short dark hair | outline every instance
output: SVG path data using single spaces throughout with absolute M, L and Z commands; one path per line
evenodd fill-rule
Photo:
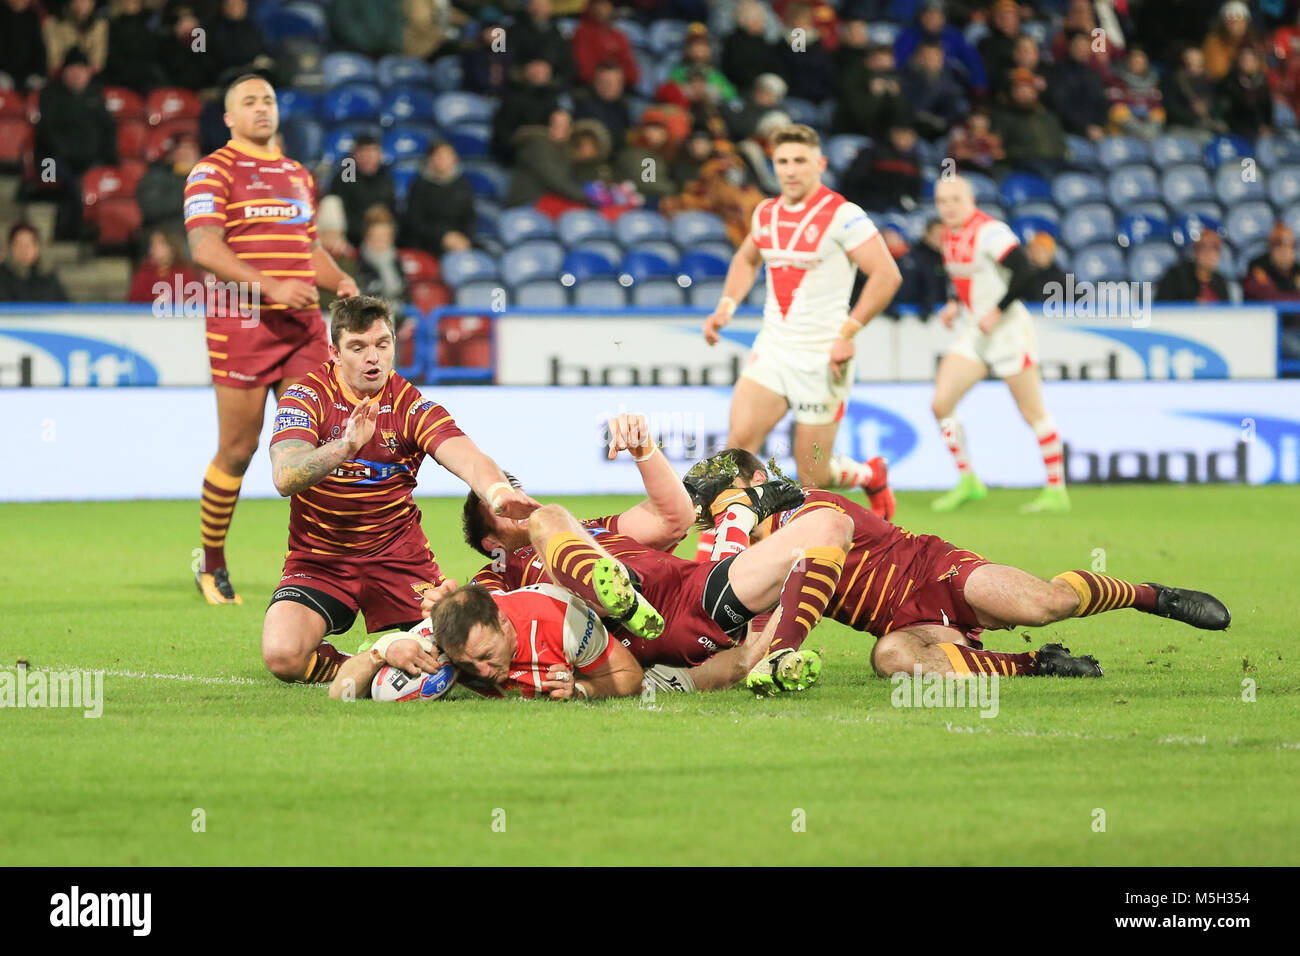
M 379 145 L 379 141 L 372 135 L 367 133 L 361 133 L 355 137 L 353 149 L 354 151 L 361 148 Z
M 434 607 L 431 617 L 431 626 L 438 648 L 444 652 L 461 653 L 464 649 L 470 632 L 477 623 L 489 627 L 497 627 L 499 612 L 498 606 L 487 589 L 478 585 L 467 585 L 442 598 Z
M 26 221 L 19 221 L 12 226 L 9 231 L 7 241 L 8 245 L 12 246 L 13 242 L 17 235 L 23 232 L 30 232 L 39 244 L 40 237 L 38 232 L 34 225 Z
M 343 332 L 363 333 L 369 329 L 377 319 L 385 320 L 391 333 L 395 335 L 395 325 L 390 304 L 385 300 L 376 296 L 357 295 L 337 299 L 330 304 L 330 331 L 331 341 L 337 349 Z
M 718 455 L 729 455 L 737 466 L 739 477 L 749 480 L 755 472 L 761 471 L 767 473 L 768 469 L 758 457 L 745 449 L 732 447 L 725 450 Z
M 462 511 L 462 528 L 465 541 L 473 549 L 486 557 L 492 557 L 491 552 L 486 549 L 481 540 L 492 532 L 481 508 L 481 500 L 472 489 L 467 495 Z M 517 489 L 521 487 L 519 480 L 509 472 L 503 472 L 511 487 Z
M 228 83 L 223 94 L 223 102 L 237 86 L 247 81 L 254 80 L 260 80 L 274 86 L 266 75 L 256 72 L 245 72 L 238 75 Z

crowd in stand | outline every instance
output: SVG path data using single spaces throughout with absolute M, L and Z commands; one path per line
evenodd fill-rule
M 777 190 L 767 141 L 773 130 L 799 116 L 796 104 L 814 104 L 823 135 L 851 134 L 868 138 L 837 176 L 836 188 L 872 212 L 919 209 L 939 164 L 1001 178 L 1012 172 L 1051 177 L 1072 165 L 1071 136 L 1095 143 L 1117 134 L 1149 140 L 1172 129 L 1200 140 L 1227 133 L 1251 141 L 1272 135 L 1278 109 L 1300 109 L 1300 2 L 1290 0 L 880 0 L 628 0 L 525 0 L 495 4 L 438 0 L 327 0 L 328 45 L 378 58 L 395 54 L 459 63 L 460 89 L 493 98 L 487 157 L 511 172 L 501 207 L 534 207 L 551 216 L 589 208 L 613 218 L 625 209 L 702 210 L 719 214 L 734 245 L 744 236 L 753 206 Z M 89 169 L 117 164 L 120 137 L 104 90 L 117 87 L 142 95 L 173 86 L 198 93 L 202 108 L 157 145 L 134 190 L 141 220 L 132 241 L 141 261 L 129 297 L 147 302 L 156 277 L 187 271 L 179 219 L 185 176 L 201 154 L 225 142 L 218 91 L 230 75 L 251 68 L 265 70 L 283 90 L 296 76 L 293 46 L 267 37 L 246 0 L 115 0 L 0 0 L 0 87 L 36 98 L 34 136 L 25 170 L 29 198 L 57 201 L 56 238 L 87 238 L 82 179 Z M 416 249 L 437 258 L 482 244 L 475 193 L 452 141 L 434 139 L 413 177 L 400 189 L 380 140 L 361 134 L 350 149 L 355 169 L 320 167 L 320 232 L 333 254 L 369 290 L 402 299 L 409 293 L 397 249 Z M 1268 235 L 1268 250 L 1251 262 L 1241 287 L 1248 298 L 1300 299 L 1300 274 L 1292 231 L 1279 221 Z M 1228 297 L 1218 266 L 1219 236 L 1207 231 L 1159 283 L 1161 297 L 1215 301 Z M 908 279 L 900 299 L 931 306 L 944 295 L 936 225 L 912 244 L 898 229 L 886 236 Z M 0 298 L 57 296 L 58 281 L 42 281 L 33 230 L 12 233 L 0 277 Z M 652 86 L 629 34 L 667 16 L 690 25 Z M 1049 279 L 1056 273 L 1053 236 L 1041 235 L 1028 244 Z M 40 180 L 45 159 L 60 172 L 54 184 Z

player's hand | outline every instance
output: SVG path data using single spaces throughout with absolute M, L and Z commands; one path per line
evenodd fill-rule
M 619 451 L 627 450 L 636 457 L 647 453 L 653 443 L 645 416 L 638 414 L 622 414 L 610 419 L 608 426 L 609 436 L 608 459 L 615 459 Z
M 832 345 L 830 352 L 830 366 L 833 377 L 837 380 L 842 379 L 847 370 L 847 363 L 855 356 L 855 347 L 852 341 L 837 335 Z
M 423 649 L 415 638 L 406 638 L 392 642 L 384 658 L 389 665 L 399 668 L 414 676 L 424 673 L 435 673 L 440 666 L 436 657 Z
M 569 699 L 575 694 L 574 685 L 577 677 L 567 665 L 552 664 L 549 669 L 546 678 L 542 683 L 541 687 L 552 699 Z
M 350 455 L 355 454 L 371 440 L 375 431 L 378 413 L 378 403 L 374 398 L 365 400 L 355 407 L 349 417 L 342 439 Z
M 444 578 L 437 586 L 425 590 L 422 595 L 421 604 L 421 613 L 425 618 L 430 616 L 436 603 L 454 592 L 459 586 L 453 578 Z
M 991 334 L 1001 319 L 1002 315 L 1001 310 L 995 306 L 978 319 L 978 327 L 983 334 Z
M 946 328 L 951 329 L 958 313 L 958 306 L 954 301 L 950 301 L 939 311 L 938 316 L 940 320 Z
M 494 499 L 492 503 L 494 514 L 514 519 L 520 519 L 527 518 L 534 511 L 541 507 L 540 503 L 519 489 L 511 489 L 507 492 L 503 492 Z
M 717 331 L 730 322 L 731 314 L 724 308 L 718 308 L 706 318 L 703 327 L 703 332 L 707 345 L 715 345 L 721 340 Z
M 346 277 L 339 283 L 336 290 L 336 295 L 341 298 L 345 298 L 355 296 L 360 294 L 358 285 L 352 277 Z
M 319 297 L 315 286 L 299 279 L 285 279 L 263 278 L 261 287 L 271 302 L 285 305 L 293 309 L 301 309 L 309 307 L 318 301 Z

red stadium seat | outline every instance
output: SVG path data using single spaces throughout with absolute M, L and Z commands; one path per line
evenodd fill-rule
M 149 128 L 147 133 L 143 158 L 151 163 L 164 158 L 176 139 L 183 135 L 198 138 L 198 121 L 186 119 L 171 120 L 162 125 Z
M 440 281 L 419 280 L 410 282 L 410 294 L 412 303 L 421 313 L 426 313 L 434 309 L 450 304 L 451 300 L 450 290 Z
M 423 250 L 403 248 L 397 250 L 406 278 L 411 282 L 426 280 L 438 280 L 440 276 L 440 269 L 437 260 L 431 255 Z
M 150 130 L 142 119 L 119 119 L 117 123 L 117 138 L 118 154 L 120 158 L 139 158 L 144 156 Z
M 22 93 L 9 89 L 0 88 L 0 118 L 26 118 L 26 98 Z
M 34 129 L 25 117 L 0 117 L 0 166 L 16 168 L 30 162 L 34 143 Z
M 146 116 L 144 100 L 136 92 L 124 87 L 110 86 L 104 88 L 104 97 L 106 106 L 109 112 L 120 125 L 123 120 L 137 120 L 144 121 Z
M 101 202 L 98 217 L 98 244 L 102 246 L 121 246 L 127 244 L 141 227 L 142 219 L 141 211 L 133 196 L 116 196 Z
M 472 316 L 445 317 L 438 322 L 437 341 L 437 364 L 442 367 L 467 367 L 490 368 L 492 364 L 492 324 L 489 319 Z
M 27 119 L 34 125 L 39 121 L 41 113 L 39 104 L 40 90 L 32 90 L 27 95 Z
M 175 119 L 187 119 L 197 122 L 201 111 L 201 105 L 196 95 L 192 92 L 183 88 L 165 87 L 150 92 L 144 106 L 150 126 L 158 126 Z
M 133 158 L 119 158 L 118 167 L 122 174 L 124 181 L 129 184 L 133 196 L 140 181 L 149 166 L 143 159 Z
M 136 166 L 125 168 L 117 166 L 97 166 L 89 169 L 82 178 L 82 191 L 85 222 L 94 223 L 100 218 L 100 211 L 104 203 L 113 198 L 132 197 L 143 170 Z

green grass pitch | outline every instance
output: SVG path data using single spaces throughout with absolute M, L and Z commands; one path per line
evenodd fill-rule
M 328 701 L 323 687 L 284 686 L 265 673 L 258 652 L 261 618 L 284 554 L 287 503 L 244 500 L 236 512 L 228 553 L 242 608 L 201 604 L 190 569 L 198 528 L 197 501 L 0 505 L 0 665 L 106 670 L 103 718 L 87 720 L 78 710 L 1 709 L 0 865 L 506 864 L 1300 864 L 1300 651 L 1296 651 L 1295 528 L 1300 492 L 1293 488 L 1074 488 L 1074 515 L 1024 518 L 1015 509 L 1029 493 L 1003 491 L 955 516 L 932 516 L 924 495 L 900 494 L 899 522 L 1045 576 L 1102 560 L 1111 575 L 1212 590 L 1234 611 L 1231 630 L 1206 633 L 1128 610 L 1064 623 L 1031 634 L 993 633 L 987 646 L 1013 651 L 1055 640 L 1102 661 L 1103 681 L 1024 679 L 1002 682 L 996 718 L 968 708 L 894 708 L 890 684 L 869 671 L 870 637 L 824 622 L 809 639 L 826 657 L 824 679 L 807 694 L 757 700 L 744 691 L 573 704 L 466 698 L 400 706 Z M 462 581 L 482 563 L 458 539 L 458 502 L 426 498 L 423 523 L 445 570 Z M 560 499 L 581 517 L 625 509 L 632 498 Z M 1243 701 L 1244 680 L 1254 681 L 1256 700 Z M 360 629 L 339 642 L 355 649 Z

